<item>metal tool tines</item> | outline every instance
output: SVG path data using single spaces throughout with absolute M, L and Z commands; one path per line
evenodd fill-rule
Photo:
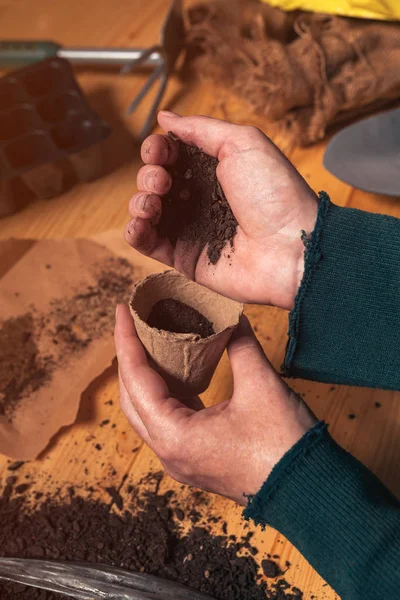
M 166 17 L 162 26 L 159 43 L 147 49 L 139 48 L 125 48 L 63 47 L 57 43 L 46 40 L 39 41 L 11 40 L 0 40 L 0 68 L 16 68 L 34 63 L 55 56 L 66 59 L 74 65 L 95 66 L 122 66 L 121 73 L 128 73 L 138 67 L 152 68 L 153 70 L 148 79 L 128 108 L 128 115 L 135 110 L 158 80 L 159 86 L 139 136 L 141 140 L 149 134 L 154 122 L 155 116 L 165 91 L 169 76 L 173 72 L 179 55 L 184 45 L 184 25 L 182 0 L 172 0 Z

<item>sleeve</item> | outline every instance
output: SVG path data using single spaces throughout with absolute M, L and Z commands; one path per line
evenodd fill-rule
M 325 382 L 400 390 L 400 219 L 337 206 L 331 203 L 326 193 L 321 192 L 319 210 L 315 229 L 309 237 L 302 236 L 305 246 L 305 269 L 302 281 L 295 300 L 295 305 L 289 316 L 289 337 L 283 369 L 283 375 Z
M 398 593 L 398 566 L 400 562 L 400 504 L 389 491 L 366 467 L 335 443 L 329 434 L 325 423 L 321 422 L 304 436 L 277 464 L 259 492 L 250 499 L 243 516 L 263 526 L 269 524 L 284 534 L 302 553 L 310 563 L 344 600 L 375 600 L 379 598 L 396 598 Z

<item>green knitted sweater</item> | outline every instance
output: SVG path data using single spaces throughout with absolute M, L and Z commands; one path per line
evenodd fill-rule
M 283 369 L 286 375 L 327 382 L 400 390 L 400 219 L 334 206 L 325 193 L 321 193 L 317 224 L 311 236 L 305 240 L 305 272 L 289 321 L 289 340 Z M 344 600 L 394 600 L 400 597 L 399 571 L 400 557 L 400 503 L 366 467 L 337 445 L 328 433 L 325 424 L 321 422 L 304 436 L 277 464 L 259 492 L 250 499 L 243 515 L 262 525 L 269 524 L 283 533 L 299 550 Z

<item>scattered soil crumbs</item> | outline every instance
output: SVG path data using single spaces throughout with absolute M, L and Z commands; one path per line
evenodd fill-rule
M 48 382 L 53 368 L 53 362 L 51 356 L 41 356 L 35 340 L 36 333 L 36 325 L 32 314 L 25 315 L 9 319 L 3 322 L 0 328 L 0 415 L 10 415 L 23 396 L 27 396 L 34 392 Z
M 238 225 L 223 191 L 217 179 L 216 171 L 218 160 L 206 154 L 196 147 L 186 145 L 180 142 L 179 157 L 175 165 L 169 168 L 172 179 L 172 186 L 169 192 L 163 199 L 163 209 L 158 229 L 160 235 L 166 237 L 175 245 L 178 239 L 192 245 L 199 244 L 199 253 L 207 245 L 207 255 L 211 264 L 217 264 L 224 246 L 228 243 L 233 247 L 233 240 Z
M 202 338 L 207 338 L 215 333 L 212 323 L 203 315 L 195 309 L 180 301 L 170 298 L 156 302 L 151 311 L 147 322 L 152 327 L 163 330 L 178 333 L 190 333 L 197 334 Z
M 115 487 L 110 487 L 106 488 L 106 491 L 109 495 L 111 499 L 115 504 L 118 508 L 120 510 L 124 509 L 123 508 L 123 498 Z
M 126 300 L 129 295 L 132 284 L 133 267 L 123 258 L 110 258 L 96 273 L 96 283 L 82 290 L 71 298 L 57 299 L 52 302 L 52 310 L 49 316 L 49 330 L 53 335 L 53 344 L 62 346 L 61 356 L 66 352 L 69 356 L 85 349 L 93 339 L 99 338 L 112 332 L 114 324 L 115 307 L 117 303 Z
M 8 472 L 9 471 L 16 471 L 22 467 L 25 463 L 24 461 L 16 461 L 12 463 L 7 467 Z
M 189 506 L 207 505 L 207 498 L 199 492 L 193 492 L 187 502 L 187 507 L 176 515 L 178 500 L 172 490 L 160 495 L 158 491 L 162 474 L 156 473 L 146 477 L 146 487 L 154 490 L 145 492 L 131 486 L 127 488 L 132 495 L 124 501 L 125 510 L 117 513 L 110 511 L 110 505 L 92 497 L 81 496 L 78 490 L 70 487 L 52 497 L 44 495 L 39 506 L 35 500 L 31 505 L 28 495 L 15 496 L 10 483 L 0 498 L 0 556 L 6 556 L 85 561 L 112 565 L 132 570 L 153 574 L 179 582 L 208 594 L 218 600 L 300 600 L 303 594 L 282 579 L 273 583 L 264 581 L 250 552 L 252 531 L 239 540 L 235 536 L 213 535 L 206 528 L 198 525 L 197 511 Z M 10 583 L 0 583 L 0 596 L 2 600 L 65 600 L 65 596 Z M 185 519 L 189 527 L 184 534 L 181 521 Z
M 127 300 L 132 283 L 133 269 L 127 260 L 115 257 L 94 268 L 95 284 L 79 289 L 79 293 L 69 297 L 53 299 L 48 314 L 40 314 L 33 307 L 29 313 L 0 322 L 0 415 L 5 415 L 11 422 L 17 407 L 22 400 L 49 383 L 55 370 L 59 367 L 65 367 L 72 358 L 77 357 L 86 349 L 93 340 L 111 334 L 113 329 L 115 305 L 119 302 Z
M 278 564 L 272 560 L 268 559 L 266 559 L 261 562 L 261 565 L 264 575 L 269 578 L 274 578 L 281 574 L 281 570 Z

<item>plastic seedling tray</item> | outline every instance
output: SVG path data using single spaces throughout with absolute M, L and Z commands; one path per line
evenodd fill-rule
M 102 143 L 112 130 L 89 106 L 81 89 L 75 79 L 69 62 L 59 58 L 50 58 L 0 78 L 0 217 L 12 213 L 33 198 L 50 198 L 58 195 L 76 183 L 89 181 L 101 176 L 103 169 Z

